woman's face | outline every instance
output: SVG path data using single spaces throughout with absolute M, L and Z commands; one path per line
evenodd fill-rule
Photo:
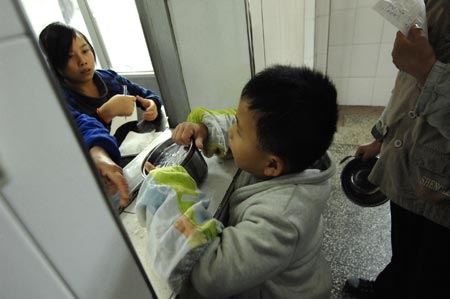
M 65 69 L 60 71 L 62 76 L 68 81 L 73 84 L 82 84 L 92 80 L 95 69 L 95 58 L 93 53 L 89 45 L 82 36 L 77 35 L 73 40 L 71 49 L 68 54 L 69 58 Z

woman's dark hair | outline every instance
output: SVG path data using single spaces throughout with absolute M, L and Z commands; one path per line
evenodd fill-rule
M 255 111 L 257 116 L 257 137 L 262 149 L 279 156 L 287 165 L 287 172 L 299 172 L 309 167 L 324 154 L 331 144 L 336 130 L 338 116 L 337 93 L 334 85 L 327 76 L 317 71 L 312 70 L 306 67 L 294 67 L 277 65 L 266 69 L 255 75 L 244 87 L 241 96 L 241 100 L 248 101 L 249 109 Z
M 55 22 L 46 26 L 41 32 L 39 36 L 39 42 L 41 49 L 44 53 L 50 66 L 61 81 L 62 77 L 58 70 L 63 70 L 67 65 L 69 57 L 69 53 L 71 49 L 73 40 L 77 35 L 83 37 L 84 39 L 91 49 L 94 55 L 94 60 L 96 57 L 93 47 L 85 35 L 76 29 L 60 22 Z

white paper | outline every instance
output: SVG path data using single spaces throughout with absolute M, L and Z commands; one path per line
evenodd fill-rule
M 408 33 L 412 26 L 416 25 L 423 29 L 423 34 L 427 37 L 427 29 L 426 16 L 425 5 L 423 0 L 380 0 L 374 5 L 373 9 L 376 11 L 384 18 L 398 29 L 407 37 Z
M 114 136 L 115 133 L 118 128 L 124 124 L 128 122 L 135 121 L 139 120 L 138 119 L 137 113 L 137 109 L 136 105 L 135 105 L 133 113 L 129 116 L 117 116 L 112 119 L 110 133 L 111 136 Z
M 146 133 L 139 133 L 132 131 L 130 131 L 125 138 L 119 148 L 122 157 L 131 156 L 139 154 L 143 150 L 154 140 L 163 132 L 156 132 L 154 131 Z

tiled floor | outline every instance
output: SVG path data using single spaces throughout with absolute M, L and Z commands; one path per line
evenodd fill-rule
M 390 259 L 390 228 L 389 203 L 376 207 L 360 207 L 348 200 L 342 192 L 340 184 L 340 174 L 345 164 L 341 165 L 337 164 L 337 174 L 333 177 L 333 185 L 332 194 L 325 212 L 326 228 L 324 242 L 324 250 L 327 260 L 331 263 L 333 282 L 332 299 L 347 298 L 341 291 L 346 278 L 350 276 L 373 278 L 383 269 Z M 372 140 L 370 129 L 382 111 L 382 108 L 347 107 L 341 107 L 338 130 L 330 150 L 337 162 L 346 156 L 353 155 L 358 145 Z
M 332 299 L 349 298 L 344 295 L 341 290 L 346 278 L 353 275 L 370 278 L 374 278 L 380 270 L 384 268 L 390 257 L 390 230 L 389 203 L 377 207 L 367 208 L 359 207 L 348 200 L 342 192 L 340 184 L 340 174 L 344 165 L 337 165 L 337 172 L 333 179 L 333 185 L 332 194 L 325 212 L 326 228 L 324 242 L 324 251 L 327 259 L 331 264 L 333 280 Z M 383 109 L 379 108 L 348 107 L 341 107 L 338 131 L 330 150 L 337 163 L 344 157 L 353 154 L 359 144 L 371 141 L 370 129 Z M 139 226 L 134 213 L 134 203 L 121 216 L 123 222 L 137 253 L 140 257 L 145 269 L 156 289 L 159 298 L 170 298 L 170 291 L 154 275 L 145 262 L 145 228 Z

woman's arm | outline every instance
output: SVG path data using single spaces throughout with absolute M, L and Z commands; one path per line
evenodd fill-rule
M 128 205 L 129 195 L 127 181 L 123 175 L 123 171 L 119 164 L 121 157 L 119 149 L 114 136 L 110 136 L 109 131 L 96 119 L 85 114 L 82 114 L 72 108 L 71 112 L 77 124 L 79 130 L 87 147 L 89 150 L 94 163 L 106 188 L 110 194 L 115 194 L 118 190 L 121 195 L 121 205 L 124 206 Z
M 418 99 L 416 107 L 416 111 L 420 116 L 424 117 L 429 124 L 437 129 L 446 139 L 450 140 L 450 64 L 446 64 L 439 61 L 436 61 L 426 80 L 421 93 Z
M 115 163 L 119 163 L 121 158 L 120 152 L 116 141 L 115 137 L 111 136 L 109 132 L 103 124 L 96 119 L 85 114 L 83 114 L 74 109 L 71 109 L 71 113 L 75 119 L 76 123 L 86 145 L 89 149 L 95 146 L 102 147 L 108 153 L 111 158 Z

